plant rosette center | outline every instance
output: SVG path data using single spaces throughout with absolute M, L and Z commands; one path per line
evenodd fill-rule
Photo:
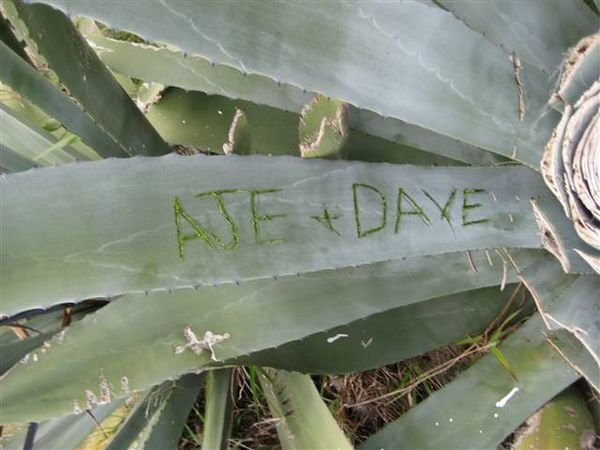
M 557 89 L 550 99 L 550 106 L 562 112 L 562 116 L 546 146 L 541 164 L 541 168 L 546 184 L 560 202 L 567 217 L 571 220 L 578 235 L 589 247 L 576 250 L 596 272 L 600 272 L 600 225 L 600 79 L 598 69 L 600 62 L 600 32 L 581 40 L 572 50 L 563 65 Z

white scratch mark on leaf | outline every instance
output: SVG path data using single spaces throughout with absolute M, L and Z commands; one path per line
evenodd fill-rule
M 327 343 L 331 344 L 341 338 L 345 338 L 349 336 L 347 335 L 349 334 L 339 333 L 334 336 L 327 338 Z
M 362 348 L 367 348 L 373 342 L 373 338 L 369 338 L 366 342 L 362 340 L 361 341 L 361 345 L 364 347 Z
M 503 408 L 514 395 L 519 391 L 519 387 L 514 387 L 508 394 L 498 401 L 495 403 L 496 408 Z M 495 413 L 493 417 L 498 417 L 497 413 Z

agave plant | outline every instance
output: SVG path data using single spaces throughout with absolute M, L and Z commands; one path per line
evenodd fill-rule
M 257 366 L 283 448 L 351 448 L 307 374 L 358 372 L 402 360 L 483 332 L 505 306 L 515 285 L 524 284 L 536 304 L 526 320 L 500 344 L 454 380 L 361 444 L 360 449 L 495 448 L 529 419 L 514 441 L 515 448 L 593 446 L 594 430 L 577 389 L 550 400 L 580 379 L 600 391 L 600 210 L 599 89 L 600 39 L 598 2 L 421 1 L 389 2 L 229 2 L 160 0 L 148 2 L 2 1 L 0 81 L 3 87 L 0 142 L 2 259 L 1 276 L 2 348 L 0 422 L 5 424 L 6 448 L 75 448 L 113 411 L 129 411 L 113 432 L 105 448 L 174 448 L 200 388 L 206 383 L 203 448 L 226 448 L 231 411 L 229 390 L 232 366 Z M 540 432 L 539 422 L 562 433 Z

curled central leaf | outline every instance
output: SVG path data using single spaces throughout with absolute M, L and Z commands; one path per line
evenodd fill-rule
M 562 111 L 563 115 L 546 147 L 541 166 L 545 181 L 548 186 L 561 203 L 567 216 L 572 220 L 575 229 L 580 238 L 595 249 L 600 249 L 600 84 L 598 68 L 600 63 L 600 32 L 580 40 L 565 61 L 558 87 L 550 102 L 554 108 Z M 598 253 L 591 250 L 578 252 L 596 271 L 600 273 L 600 257 Z

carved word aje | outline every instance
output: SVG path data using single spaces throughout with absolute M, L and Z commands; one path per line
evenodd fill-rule
M 354 226 L 354 237 L 362 239 L 380 232 L 392 224 L 394 234 L 400 233 L 404 221 L 411 217 L 419 220 L 428 227 L 434 219 L 444 221 L 453 230 L 452 212 L 457 202 L 457 197 L 462 197 L 460 205 L 461 217 L 459 225 L 464 227 L 488 222 L 489 218 L 478 216 L 474 210 L 483 206 L 476 199 L 488 194 L 486 190 L 477 188 L 453 189 L 443 198 L 435 198 L 423 188 L 422 192 L 428 204 L 428 213 L 424 208 L 424 202 L 419 203 L 405 188 L 399 187 L 392 203 L 381 190 L 374 186 L 363 183 L 355 183 L 351 186 Z M 285 214 L 271 214 L 260 209 L 258 203 L 259 197 L 273 194 L 283 191 L 277 187 L 267 189 L 231 189 L 203 192 L 193 196 L 198 199 L 212 198 L 217 212 L 228 226 L 229 236 L 224 238 L 209 229 L 187 211 L 178 197 L 173 198 L 173 207 L 179 256 L 184 259 L 186 242 L 193 240 L 201 240 L 210 248 L 232 251 L 238 248 L 240 243 L 239 225 L 228 210 L 225 199 L 233 195 L 246 195 L 249 202 L 249 217 L 256 244 L 278 244 L 286 241 L 283 237 L 266 238 L 262 236 L 261 229 L 262 223 L 287 217 Z M 343 217 L 340 213 L 332 213 L 327 205 L 323 204 L 322 209 L 318 214 L 309 216 L 313 223 L 317 223 L 325 229 L 338 236 L 342 235 L 335 223 Z M 365 226 L 361 201 L 365 196 L 370 196 L 372 201 L 379 209 L 380 222 L 374 225 Z M 184 223 L 190 227 L 191 232 L 184 232 Z

